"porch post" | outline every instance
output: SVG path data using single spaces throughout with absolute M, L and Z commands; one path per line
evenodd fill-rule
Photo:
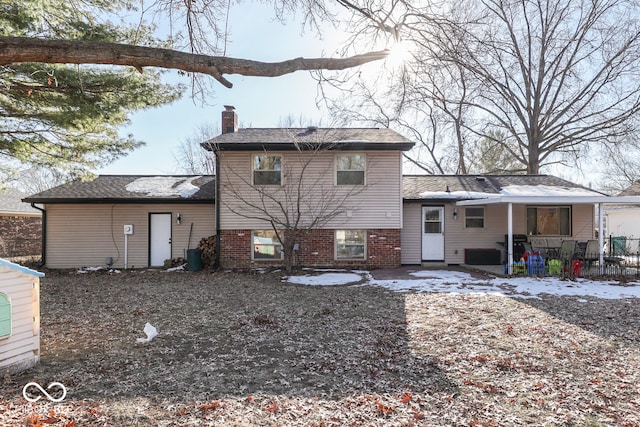
M 598 202 L 598 242 L 599 264 L 599 271 L 600 275 L 604 274 L 604 263 L 603 244 L 604 240 L 603 219 L 603 204 Z
M 507 203 L 508 211 L 508 229 L 507 233 L 508 235 L 507 242 L 507 273 L 512 276 L 513 272 L 513 216 L 512 203 Z

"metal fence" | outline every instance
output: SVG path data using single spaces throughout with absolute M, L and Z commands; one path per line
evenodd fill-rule
M 575 242 L 575 249 L 567 253 L 563 253 L 560 249 L 550 251 L 533 248 L 526 252 L 521 259 L 512 265 L 513 276 L 556 276 L 565 278 L 582 277 L 594 278 L 599 277 L 640 277 L 640 238 L 632 238 L 624 236 L 610 236 L 604 240 L 603 248 L 599 249 L 596 241 L 584 242 Z M 600 265 L 600 251 L 603 255 L 603 263 Z

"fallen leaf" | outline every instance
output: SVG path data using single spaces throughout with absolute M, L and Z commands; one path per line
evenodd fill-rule
M 404 394 L 400 400 L 401 403 L 408 403 L 410 402 L 412 398 L 412 394 L 408 392 Z

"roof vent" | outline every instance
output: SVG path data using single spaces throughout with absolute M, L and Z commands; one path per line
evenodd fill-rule
M 478 176 L 477 178 L 476 176 L 476 180 L 480 182 L 484 182 L 486 179 L 486 178 L 482 176 Z
M 309 126 L 307 127 L 307 131 L 308 133 L 312 133 L 316 131 L 317 131 L 318 128 L 315 126 Z

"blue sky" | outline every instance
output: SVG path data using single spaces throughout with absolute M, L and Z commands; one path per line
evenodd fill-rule
M 165 107 L 144 111 L 131 116 L 131 124 L 122 130 L 123 134 L 131 133 L 136 138 L 144 141 L 148 144 L 125 157 L 94 172 L 101 174 L 169 174 L 178 172 L 174 157 L 183 139 L 194 135 L 199 127 L 208 123 L 219 128 L 223 105 L 235 105 L 242 127 L 275 127 L 285 116 L 292 115 L 296 118 L 302 116 L 316 122 L 327 122 L 326 112 L 319 110 L 315 103 L 317 92 L 316 83 L 308 72 L 298 72 L 274 78 L 248 77 L 236 75 L 225 76 L 235 85 L 231 90 L 219 85 L 208 106 L 201 106 L 199 102 L 194 102 L 187 94 L 179 101 Z M 315 33 L 307 32 L 301 36 L 301 26 L 297 21 L 284 25 L 273 20 L 273 11 L 268 6 L 253 4 L 233 9 L 231 17 L 231 43 L 227 49 L 227 56 L 272 62 L 290 59 L 302 56 L 307 57 L 334 56 L 341 43 L 337 31 L 330 32 L 321 40 Z M 178 78 L 175 72 L 167 72 L 167 82 Z

